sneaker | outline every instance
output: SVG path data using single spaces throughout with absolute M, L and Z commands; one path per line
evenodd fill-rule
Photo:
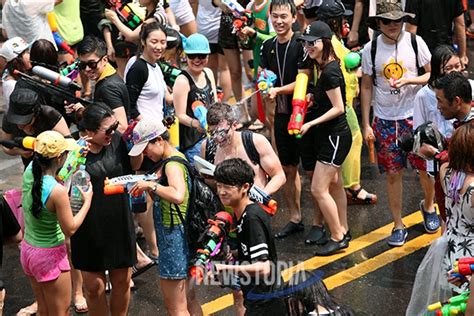
M 313 225 L 310 231 L 306 237 L 305 242 L 307 244 L 313 244 L 322 245 L 328 242 L 329 237 L 328 236 L 324 227 L 325 226 L 317 226 Z
M 397 229 L 393 228 L 391 236 L 387 239 L 387 243 L 391 246 L 402 246 L 405 244 L 408 233 L 406 228 L 405 227 L 403 228 Z
M 328 256 L 333 254 L 343 249 L 348 248 L 349 244 L 349 243 L 346 238 L 346 235 L 342 240 L 338 241 L 331 239 L 326 243 L 318 248 L 318 249 L 315 253 L 315 255 L 320 256 Z
M 441 223 L 439 218 L 436 212 L 436 210 L 432 213 L 427 212 L 424 207 L 424 200 L 420 201 L 420 209 L 422 213 L 424 222 L 424 227 L 426 232 L 430 234 L 436 233 L 440 227 Z
M 286 237 L 297 232 L 301 232 L 304 231 L 304 224 L 300 222 L 301 223 L 295 223 L 291 221 L 287 223 L 282 230 L 275 234 L 275 238 L 279 238 L 281 239 Z

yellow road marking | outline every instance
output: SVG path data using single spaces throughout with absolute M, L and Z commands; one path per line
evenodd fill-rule
M 384 266 L 416 251 L 429 245 L 432 241 L 440 236 L 440 232 L 435 234 L 424 234 L 416 238 L 409 241 L 402 247 L 391 248 L 390 250 L 384 252 L 357 265 L 324 279 L 324 281 L 329 290 L 336 288 L 359 278 Z
M 358 238 L 351 241 L 349 247 L 343 252 L 327 257 L 312 257 L 297 265 L 283 271 L 282 272 L 282 277 L 286 282 L 295 271 L 306 269 L 307 270 L 313 270 L 342 258 L 373 244 L 388 237 L 390 234 L 393 227 L 393 223 L 390 223 Z M 232 294 L 228 294 L 202 305 L 203 313 L 207 315 L 217 312 L 233 305 L 233 298 Z M 404 225 L 408 228 L 417 224 L 423 220 L 421 213 L 417 211 L 403 218 Z M 394 250 L 394 254 L 399 249 L 404 249 L 406 246 L 399 248 L 394 248 L 386 252 Z M 434 238 L 433 235 L 422 235 L 431 237 L 430 241 Z M 419 247 L 412 251 L 414 251 L 423 247 Z M 412 241 L 418 240 L 419 237 Z M 375 257 L 369 260 L 377 258 Z

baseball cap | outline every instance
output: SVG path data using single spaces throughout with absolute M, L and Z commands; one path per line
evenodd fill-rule
M 343 15 L 345 16 L 349 16 L 353 14 L 352 10 L 347 10 L 343 4 L 343 3 L 337 0 L 323 0 L 322 3 L 316 13 L 316 15 L 317 19 L 322 20 L 326 20 L 331 18 L 338 17 Z
M 36 137 L 34 144 L 34 151 L 42 156 L 46 158 L 52 158 L 59 157 L 63 152 L 67 151 L 71 151 L 79 148 L 75 140 L 71 138 L 64 138 L 64 136 L 58 132 L 50 130 L 43 132 Z
M 208 39 L 203 35 L 198 33 L 195 33 L 188 37 L 184 43 L 184 50 L 185 54 L 210 54 L 210 47 Z
M 4 57 L 8 63 L 17 57 L 27 49 L 30 48 L 28 44 L 25 40 L 20 37 L 14 37 L 12 38 L 7 40 L 0 49 L 0 56 Z
M 140 120 L 134 128 L 132 134 L 132 140 L 134 144 L 129 153 L 130 156 L 137 156 L 141 154 L 147 145 L 149 141 L 153 140 L 164 133 L 167 129 L 161 121 L 154 120 L 145 118 L 146 119 Z
M 333 33 L 332 32 L 329 26 L 325 23 L 321 21 L 316 21 L 311 23 L 311 24 L 307 26 L 303 34 L 300 36 L 298 40 L 301 40 L 310 42 L 315 41 L 322 38 L 326 38 L 331 39 Z
M 32 121 L 33 117 L 41 105 L 40 103 L 39 96 L 36 92 L 30 89 L 22 88 L 18 88 L 13 91 L 10 96 L 10 101 L 8 110 L 6 118 L 9 123 L 20 125 L 24 125 L 28 124 Z

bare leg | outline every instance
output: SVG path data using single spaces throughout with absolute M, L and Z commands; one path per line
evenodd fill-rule
M 145 239 L 149 248 L 150 254 L 155 257 L 159 256 L 158 255 L 158 249 L 156 236 L 156 232 L 154 227 L 153 214 L 153 202 L 149 195 L 147 195 L 147 208 L 146 212 L 142 213 L 136 213 L 136 217 L 141 227 L 142 227 Z
M 224 95 L 223 97 L 223 101 L 226 102 L 229 100 L 232 95 L 232 86 L 229 68 L 226 60 L 223 54 L 218 54 L 219 82 L 219 86 L 222 87 Z
M 323 215 L 319 207 L 318 201 L 317 200 L 312 193 L 311 196 L 313 203 L 314 211 L 313 209 L 313 214 L 312 225 L 315 226 L 321 226 L 324 224 L 324 220 Z M 312 182 L 314 172 L 312 171 L 306 171 L 307 175 Z
M 242 76 L 242 67 L 240 59 L 240 53 L 238 49 L 223 49 L 226 60 L 229 68 L 232 86 L 233 93 L 236 101 L 240 101 L 243 95 Z
M 244 316 L 246 310 L 243 303 L 244 301 L 243 292 L 241 291 L 233 291 L 235 290 L 232 291 L 234 302 L 234 311 L 236 316 Z
M 112 315 L 124 316 L 128 314 L 128 310 L 130 299 L 130 294 L 131 268 L 125 268 L 121 269 L 116 269 L 109 271 L 109 275 L 112 287 L 110 298 L 110 311 Z
M 141 268 L 149 264 L 152 262 L 152 258 L 151 260 L 143 251 L 138 244 L 139 243 L 136 243 L 137 253 L 137 261 L 136 266 L 137 268 Z
M 195 33 L 197 33 L 197 25 L 195 21 L 195 20 L 192 21 L 182 25 L 180 25 L 180 32 L 187 37 Z
M 300 203 L 301 195 L 301 181 L 299 175 L 297 166 L 287 165 L 289 166 L 282 166 L 287 180 L 284 185 L 283 188 L 285 203 L 288 208 L 290 212 L 290 221 L 298 224 L 301 220 L 301 207 Z
M 78 306 L 80 310 L 87 310 L 87 304 L 84 296 L 83 289 L 83 281 L 81 271 L 73 268 L 73 265 L 71 259 L 71 253 L 70 240 L 68 237 L 66 240 L 66 245 L 68 253 L 68 259 L 71 266 L 72 293 L 73 295 L 73 303 L 75 307 Z
M 39 283 L 46 301 L 48 314 L 51 315 L 66 316 L 70 314 L 69 307 L 70 307 L 71 291 L 71 276 L 69 271 L 67 272 L 62 272 L 56 280 L 45 282 Z M 38 314 L 42 315 L 40 311 Z
M 214 77 L 217 83 L 218 77 L 218 54 L 216 53 L 212 53 L 214 54 L 210 54 L 208 58 L 208 62 L 207 67 L 210 68 L 213 73 Z
M 251 50 L 244 49 L 242 50 L 242 54 L 244 65 L 243 64 L 244 67 L 245 73 L 247 77 L 248 81 L 252 82 L 253 80 L 253 71 L 250 67 L 248 63 L 248 61 L 253 59 L 253 51 Z
M 37 315 L 41 316 L 42 315 L 48 315 L 48 308 L 43 289 L 39 283 L 37 282 L 35 278 L 29 276 L 28 278 L 29 278 L 34 294 L 35 294 L 36 302 L 26 308 L 29 308 L 36 303 L 37 306 Z
M 104 272 L 91 272 L 81 271 L 82 273 L 84 284 L 86 291 L 86 297 L 90 316 L 99 316 L 108 315 L 109 310 L 106 297 L 105 288 L 106 280 Z
M 188 316 L 190 315 L 187 308 L 186 293 L 186 280 L 172 280 L 160 279 L 160 285 L 165 304 L 167 311 L 170 316 Z
M 334 200 L 336 204 L 339 218 L 339 222 L 346 232 L 350 229 L 348 228 L 347 215 L 347 200 L 345 191 L 343 186 L 342 173 L 342 168 L 338 168 L 338 170 L 335 176 L 335 181 L 331 183 L 330 188 L 330 193 Z
M 403 184 L 402 180 L 403 174 L 402 170 L 397 173 L 387 173 L 387 185 L 389 205 L 395 225 L 395 229 L 400 229 L 404 227 L 402 220 L 401 213 L 402 204 Z
M 186 290 L 187 308 L 191 316 L 202 316 L 203 314 L 202 309 L 197 296 L 196 293 L 196 287 L 191 285 L 189 280 L 187 280 L 186 283 Z

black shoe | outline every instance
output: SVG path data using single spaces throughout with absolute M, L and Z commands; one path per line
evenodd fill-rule
M 282 230 L 275 234 L 275 238 L 284 238 L 294 233 L 304 231 L 304 224 L 300 222 L 301 223 L 295 223 L 291 221 L 287 223 Z
M 347 248 L 349 246 L 349 242 L 344 238 L 340 241 L 334 241 L 333 239 L 329 239 L 329 241 L 325 244 L 319 247 L 317 251 L 316 250 L 315 255 L 320 256 L 328 256 L 333 254 L 339 251 L 339 250 Z
M 348 230 L 344 236 L 344 240 L 347 240 L 345 241 L 350 242 L 352 239 L 352 237 L 350 233 L 350 230 Z
M 305 242 L 307 244 L 314 244 L 321 245 L 325 244 L 328 240 L 329 239 L 325 229 L 324 226 L 315 226 L 313 225 L 310 231 L 306 237 Z

